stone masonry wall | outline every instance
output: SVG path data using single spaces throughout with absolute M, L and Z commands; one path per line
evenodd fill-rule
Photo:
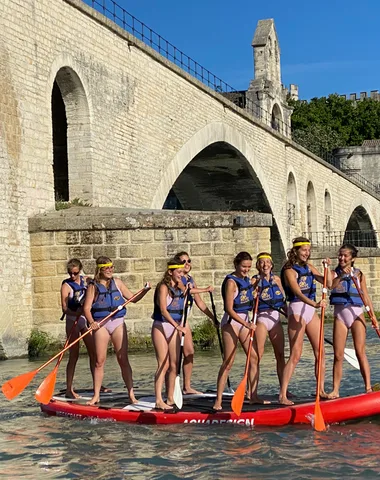
M 270 215 L 253 213 L 240 215 L 244 218 L 245 226 L 238 229 L 232 228 L 234 213 L 225 214 L 201 212 L 178 212 L 162 211 L 137 213 L 126 209 L 101 209 L 83 208 L 64 211 L 36 217 L 30 220 L 31 253 L 33 272 L 32 278 L 33 292 L 33 326 L 49 332 L 56 337 L 64 333 L 64 322 L 58 321 L 61 315 L 60 300 L 60 288 L 62 280 L 67 278 L 66 261 L 73 257 L 81 258 L 85 273 L 91 276 L 95 269 L 95 259 L 100 255 L 107 255 L 114 261 L 115 275 L 121 278 L 133 292 L 138 291 L 147 281 L 151 282 L 152 289 L 140 303 L 128 307 L 127 322 L 128 329 L 133 335 L 150 334 L 154 287 L 162 277 L 168 259 L 179 251 L 184 250 L 190 254 L 195 279 L 198 286 L 215 285 L 215 300 L 219 317 L 222 312 L 220 286 L 226 274 L 233 271 L 233 258 L 240 251 L 248 251 L 254 256 L 261 251 L 270 249 Z M 195 308 L 195 320 L 206 318 Z M 202 297 L 210 307 L 208 294 Z

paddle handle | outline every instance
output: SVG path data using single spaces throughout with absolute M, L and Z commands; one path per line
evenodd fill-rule
M 74 345 L 77 343 L 87 335 L 92 332 L 92 329 L 88 329 L 87 331 L 70 344 L 65 347 L 59 352 L 54 356 L 38 368 L 35 373 L 37 373 L 47 366 L 62 354 L 62 355 Z M 144 287 L 121 305 L 119 306 L 112 312 L 99 322 L 99 328 L 110 318 L 119 311 L 124 308 L 127 304 L 131 302 L 139 296 L 142 292 L 151 287 L 144 286 Z
M 366 311 L 379 338 L 380 338 L 380 334 L 379 327 L 376 326 L 376 320 L 373 312 L 369 305 L 367 305 L 365 301 L 364 296 L 361 290 L 356 277 L 355 276 L 351 270 L 351 277 L 362 301 Z
M 217 333 L 220 350 L 223 361 L 224 359 L 224 351 L 220 330 L 217 319 L 216 309 L 212 292 L 209 292 L 212 308 L 213 313 L 215 322 L 215 326 Z M 230 380 L 228 375 L 227 380 L 227 384 L 229 389 L 231 390 L 231 385 Z

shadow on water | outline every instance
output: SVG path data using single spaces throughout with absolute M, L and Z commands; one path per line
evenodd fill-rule
M 144 478 L 165 479 L 181 479 L 235 478 L 240 479 L 286 477 L 297 479 L 350 478 L 374 478 L 379 476 L 378 447 L 380 443 L 380 419 L 376 418 L 350 425 L 332 425 L 326 433 L 315 433 L 310 426 L 248 429 L 238 426 L 165 425 L 161 426 L 130 425 L 94 420 L 78 420 L 43 416 L 32 395 L 49 370 L 40 373 L 20 396 L 9 403 L 2 395 L 0 401 L 0 475 L 5 478 L 79 479 L 92 477 L 100 479 Z M 219 352 L 198 352 L 196 356 L 196 366 L 194 372 L 194 385 L 201 389 L 214 388 L 220 361 Z M 291 387 L 292 393 L 298 396 L 311 396 L 315 391 L 312 351 L 305 341 L 305 350 Z M 136 386 L 142 391 L 152 391 L 155 362 L 153 354 L 131 356 Z M 268 347 L 262 363 L 260 393 L 274 395 L 279 391 L 273 354 Z M 29 362 L 25 359 L 0 362 L 0 382 L 35 368 L 43 361 Z M 345 363 L 342 395 L 362 393 L 363 385 L 360 373 Z M 377 355 L 379 342 L 372 331 L 368 335 L 368 355 L 371 363 L 373 383 L 380 381 L 379 362 Z M 122 385 L 115 357 L 111 357 L 107 360 L 105 383 L 115 389 L 120 389 Z M 82 357 L 78 364 L 76 385 L 82 387 L 90 386 L 87 358 Z M 245 357 L 239 353 L 231 377 L 232 384 L 237 385 L 242 377 Z M 331 389 L 332 349 L 326 346 L 327 362 L 327 390 Z M 64 387 L 65 368 L 62 364 L 58 374 L 57 389 Z

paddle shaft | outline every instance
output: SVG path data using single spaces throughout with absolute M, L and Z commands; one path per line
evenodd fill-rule
M 221 354 L 223 361 L 224 359 L 224 351 L 220 330 L 217 319 L 216 309 L 212 292 L 210 292 L 209 291 L 212 308 L 213 313 L 215 322 L 215 326 L 217 333 L 219 344 Z M 228 375 L 227 380 L 227 384 L 229 389 L 231 390 L 231 385 L 230 380 Z
M 63 349 L 37 369 L 36 372 L 37 373 L 47 366 L 62 354 L 62 355 L 74 345 L 77 343 L 87 335 L 92 332 L 92 329 L 88 329 L 85 333 L 80 336 L 74 341 Z M 103 326 L 104 323 L 115 314 L 122 309 L 129 303 L 139 296 L 147 287 L 144 287 L 121 305 L 98 323 L 99 327 Z
M 177 377 L 179 377 L 181 372 L 183 360 L 183 353 L 184 345 L 185 335 L 183 332 L 181 335 L 181 341 L 180 345 L 179 358 L 177 370 Z M 185 329 L 187 321 L 188 309 L 190 306 L 190 302 L 189 293 L 186 294 L 185 302 L 185 306 L 183 320 L 183 325 L 182 325 Z
M 351 270 L 351 277 L 362 301 L 366 311 L 371 321 L 374 328 L 375 328 L 376 332 L 380 339 L 380 334 L 379 327 L 376 326 L 376 320 L 373 312 L 369 305 L 367 305 L 365 301 L 364 296 L 361 290 L 356 277 L 355 276 Z

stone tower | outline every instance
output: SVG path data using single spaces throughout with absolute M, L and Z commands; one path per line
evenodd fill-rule
M 290 136 L 291 116 L 292 108 L 288 106 L 287 101 L 288 89 L 283 86 L 281 82 L 280 49 L 277 35 L 273 19 L 258 20 L 258 22 L 252 43 L 254 51 L 254 67 L 255 77 L 251 82 L 248 90 L 246 94 L 248 108 L 252 108 L 257 116 L 265 123 L 285 135 Z M 298 99 L 298 87 L 292 84 L 290 93 L 292 98 Z

